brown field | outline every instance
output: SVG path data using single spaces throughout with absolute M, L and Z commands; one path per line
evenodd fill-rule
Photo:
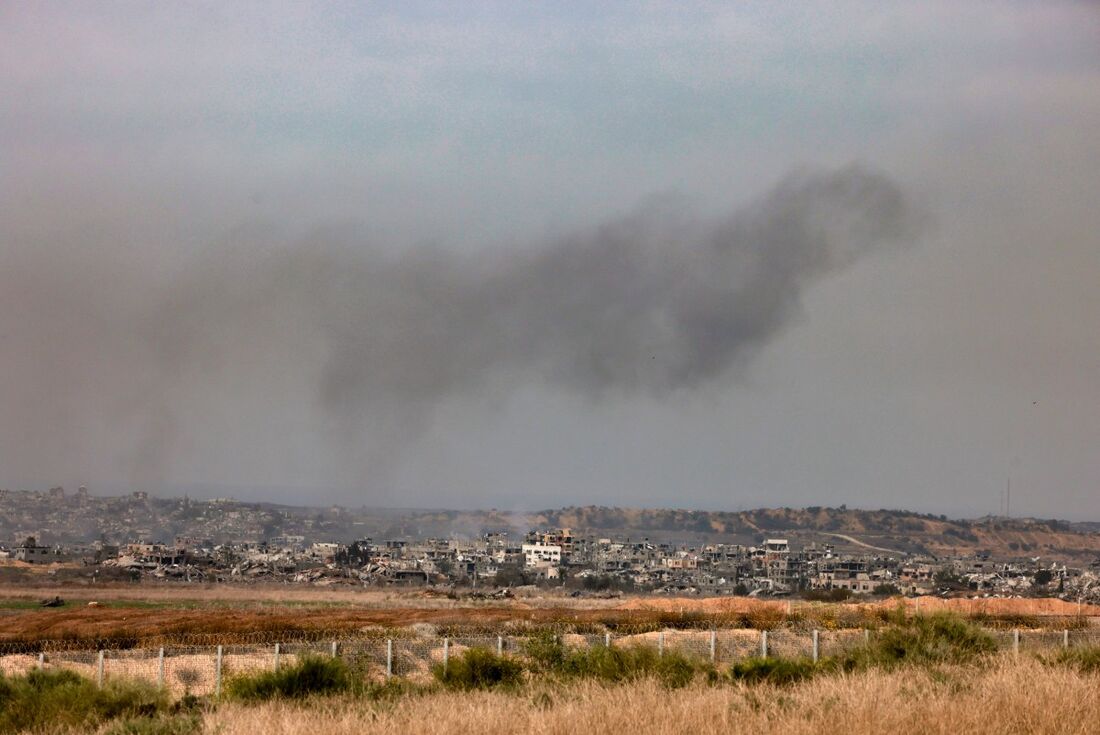
M 391 591 L 341 587 L 129 585 L 97 588 L 21 587 L 0 590 L 0 641 L 139 639 L 144 644 L 184 641 L 190 636 L 219 636 L 231 643 L 234 635 L 276 634 L 295 635 L 328 634 L 350 636 L 426 623 L 441 627 L 486 629 L 538 625 L 606 626 L 627 632 L 633 627 L 775 627 L 787 623 L 814 622 L 825 627 L 857 627 L 902 604 L 910 611 L 947 610 L 992 621 L 1029 619 L 1034 626 L 1062 626 L 1068 618 L 1081 624 L 1100 615 L 1100 606 L 1083 606 L 1055 599 L 893 599 L 875 602 L 843 604 L 739 598 L 669 598 L 665 597 L 575 598 L 552 592 L 506 599 L 451 598 L 443 594 L 420 591 Z M 36 601 L 60 594 L 68 604 L 61 608 L 39 608 Z
M 390 733 L 429 735 L 448 733 L 633 733 L 639 735 L 685 733 L 782 733 L 796 735 L 842 732 L 856 734 L 889 732 L 895 735 L 954 735 L 958 733 L 1049 733 L 1063 735 L 1095 733 L 1100 725 L 1100 677 L 1043 665 L 1031 659 L 1012 660 L 1005 658 L 986 668 L 905 669 L 823 677 L 784 689 L 732 685 L 709 686 L 699 681 L 685 689 L 669 691 L 653 681 L 612 687 L 588 682 L 556 686 L 536 683 L 515 693 L 493 692 L 457 693 L 438 692 L 382 703 L 346 698 L 320 700 L 304 705 L 271 703 L 255 706 L 227 704 L 206 715 L 206 731 L 235 735 L 263 732 L 267 735 Z

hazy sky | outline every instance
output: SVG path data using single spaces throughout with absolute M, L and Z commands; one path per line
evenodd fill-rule
M 838 3 L 45 3 L 0 5 L 0 488 L 77 487 L 356 505 L 537 508 L 584 503 L 729 509 L 805 504 L 904 508 L 961 515 L 993 513 L 1011 476 L 1014 514 L 1100 519 L 1100 5 L 1050 2 Z

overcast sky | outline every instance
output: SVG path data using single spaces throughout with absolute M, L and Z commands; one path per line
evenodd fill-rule
M 1084 3 L 324 3 L 45 3 L 0 6 L 0 488 L 89 485 L 93 492 L 146 491 L 308 503 L 526 509 L 588 504 L 734 509 L 790 505 L 889 507 L 970 516 L 996 512 L 1010 476 L 1013 514 L 1100 519 L 1100 7 Z

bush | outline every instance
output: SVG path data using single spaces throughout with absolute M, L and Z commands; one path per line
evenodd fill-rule
M 315 656 L 303 656 L 297 663 L 283 667 L 276 671 L 242 675 L 229 680 L 226 687 L 228 697 L 248 701 L 258 701 L 276 698 L 300 698 L 316 694 L 332 694 L 346 691 L 352 687 L 353 679 L 346 663 L 339 659 Z
M 1054 655 L 1043 659 L 1045 663 L 1072 667 L 1083 673 L 1100 673 L 1100 647 L 1088 647 L 1063 649 Z
M 734 664 L 730 672 L 731 679 L 750 684 L 766 683 L 776 685 L 789 685 L 810 678 L 822 667 L 809 660 L 804 659 L 768 658 L 755 657 Z
M 870 643 L 844 657 L 842 664 L 847 669 L 880 666 L 888 667 L 900 664 L 936 664 L 945 663 L 958 664 L 967 663 L 996 650 L 996 643 L 990 635 L 976 626 L 952 615 L 936 614 L 928 616 L 917 616 L 881 630 Z
M 691 681 L 696 671 L 695 664 L 682 654 L 669 650 L 662 655 L 649 646 L 625 647 L 604 647 L 600 646 L 572 652 L 566 659 L 562 672 L 565 676 L 594 678 L 611 682 L 631 681 L 649 676 L 656 677 L 665 685 L 671 688 L 682 687 Z
M 630 681 L 649 676 L 653 676 L 670 688 L 678 688 L 686 685 L 693 679 L 698 668 L 691 660 L 679 653 L 666 651 L 662 657 L 654 648 L 646 646 L 628 647 L 594 646 L 586 649 L 568 650 L 554 637 L 529 640 L 526 650 L 532 670 L 569 678 L 592 678 L 614 683 Z
M 560 671 L 565 663 L 566 651 L 557 635 L 549 631 L 542 631 L 527 639 L 523 646 L 530 669 L 537 671 Z
M 510 657 L 496 654 L 486 649 L 472 648 L 465 650 L 461 656 L 451 659 L 445 668 L 441 663 L 433 667 L 433 676 L 445 686 L 452 689 L 467 690 L 516 686 L 522 679 L 523 667 L 521 663 Z
M 682 654 L 674 653 L 666 653 L 663 657 L 659 657 L 653 672 L 663 685 L 669 688 L 681 688 L 687 686 L 694 679 L 697 668 L 695 664 Z
M 131 682 L 108 682 L 103 688 L 97 687 L 94 682 L 71 671 L 36 671 L 19 676 L 9 677 L 0 676 L 0 732 L 51 732 L 71 730 L 92 730 L 112 720 L 126 718 L 149 718 L 167 710 L 168 702 L 166 695 L 153 687 Z
M 611 682 L 620 682 L 639 678 L 656 671 L 658 663 L 661 658 L 651 647 L 621 648 L 600 646 L 570 652 L 559 672 L 565 676 L 583 678 L 594 678 Z

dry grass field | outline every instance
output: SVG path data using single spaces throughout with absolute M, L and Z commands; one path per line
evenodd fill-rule
M 709 686 L 700 680 L 685 689 L 669 690 L 652 681 L 616 686 L 587 682 L 557 686 L 534 685 L 519 692 L 430 693 L 383 703 L 341 698 L 298 704 L 225 705 L 205 717 L 206 730 L 224 735 L 305 735 L 318 732 L 334 735 L 399 732 L 414 735 L 453 733 L 631 733 L 635 735 L 687 733 L 783 733 L 787 735 L 889 733 L 893 735 L 954 735 L 958 733 L 1039 733 L 1083 735 L 1100 730 L 1100 676 L 1041 665 L 1033 659 L 1002 659 L 984 668 L 905 669 L 823 677 L 785 688 L 766 686 Z
M 772 637 L 750 629 L 722 631 L 723 648 L 743 643 L 733 657 L 708 658 L 704 646 L 680 644 L 716 640 L 703 630 L 676 630 L 650 632 L 621 635 L 611 645 L 586 643 L 583 636 L 545 631 L 499 653 L 471 639 L 456 639 L 448 651 L 439 637 L 390 641 L 351 642 L 336 656 L 304 646 L 275 652 L 244 646 L 226 648 L 222 684 L 215 689 L 213 659 L 196 648 L 176 651 L 162 663 L 148 651 L 115 652 L 104 676 L 101 654 L 86 650 L 48 654 L 40 671 L 34 655 L 9 656 L 10 669 L 0 681 L 0 733 L 132 735 L 180 735 L 256 733 L 295 735 L 359 733 L 570 733 L 580 732 L 679 733 L 915 733 L 1092 733 L 1100 731 L 1100 647 L 1086 639 L 1024 650 L 999 646 L 995 634 L 957 614 L 901 616 L 896 608 L 877 631 L 837 630 L 823 633 L 854 637 L 851 646 L 826 645 L 820 661 L 782 643 L 798 631 L 775 631 L 776 648 L 762 656 L 757 644 Z M 376 658 L 384 649 L 396 664 L 390 677 Z

